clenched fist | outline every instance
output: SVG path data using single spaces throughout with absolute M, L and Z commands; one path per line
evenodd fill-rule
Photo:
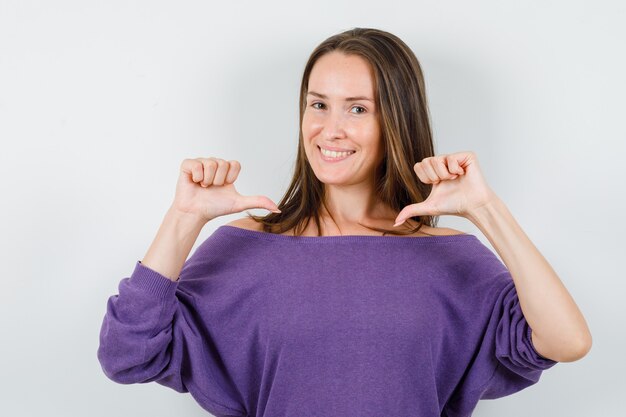
M 233 160 L 227 161 L 223 159 L 212 157 L 206 158 L 184 159 L 181 165 L 174 201 L 172 205 L 173 209 L 182 213 L 195 215 L 208 222 L 216 217 L 240 212 L 247 209 L 260 208 L 275 212 L 280 212 L 276 204 L 266 196 L 242 196 L 235 188 L 234 183 L 237 178 L 241 168 L 240 162 Z

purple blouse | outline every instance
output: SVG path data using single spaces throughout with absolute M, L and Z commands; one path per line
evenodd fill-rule
M 183 267 L 178 281 L 173 281 L 137 262 L 131 276 L 119 281 L 119 294 L 108 298 L 97 355 L 106 377 L 121 384 L 156 382 L 182 393 L 189 392 L 203 408 L 215 416 L 294 417 L 408 417 L 470 417 L 479 400 L 508 396 L 538 382 L 542 371 L 558 363 L 539 355 L 532 345 L 530 328 L 523 315 L 511 275 L 505 265 L 474 234 L 422 237 L 372 236 L 353 235 L 314 237 L 278 235 L 223 225 L 197 247 Z

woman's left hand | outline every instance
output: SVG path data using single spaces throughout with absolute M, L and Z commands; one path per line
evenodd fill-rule
M 414 169 L 421 182 L 433 184 L 431 192 L 425 201 L 409 205 L 403 208 L 397 216 L 395 226 L 401 224 L 407 219 L 414 216 L 429 215 L 435 216 L 447 214 L 466 217 L 475 210 L 497 199 L 496 195 L 487 184 L 481 172 L 476 155 L 470 151 L 424 158 L 424 159 L 414 165 Z

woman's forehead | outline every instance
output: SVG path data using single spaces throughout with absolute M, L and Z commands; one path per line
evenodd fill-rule
M 333 52 L 325 55 L 318 59 L 313 68 L 310 75 L 308 85 L 308 91 L 316 93 L 317 97 L 324 98 L 346 100 L 357 97 L 366 97 L 370 99 L 374 97 L 374 77 L 372 69 L 368 62 L 361 57 L 354 55 L 347 55 L 340 53 Z

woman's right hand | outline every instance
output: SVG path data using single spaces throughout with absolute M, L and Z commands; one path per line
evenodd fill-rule
M 262 208 L 271 211 L 279 211 L 277 205 L 267 197 L 259 195 L 255 196 L 242 196 L 235 188 L 234 183 L 241 169 L 240 163 L 235 160 L 228 161 L 218 158 L 211 157 L 205 158 L 186 159 L 182 162 L 174 200 L 172 208 L 177 211 L 199 217 L 207 222 L 217 217 L 240 212 L 247 209 Z

